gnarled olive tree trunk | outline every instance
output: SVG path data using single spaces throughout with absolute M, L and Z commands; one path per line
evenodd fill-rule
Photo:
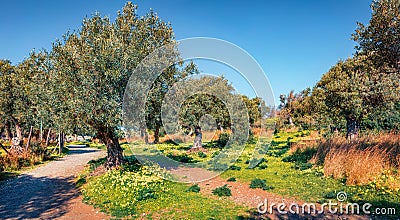
M 154 144 L 158 144 L 159 142 L 159 133 L 160 129 L 159 126 L 156 126 L 155 130 L 154 131 Z
M 13 137 L 12 136 L 11 127 L 10 122 L 7 122 L 5 125 L 5 131 L 6 137 L 8 141 L 11 141 Z
M 24 151 L 23 147 L 22 149 L 22 145 L 21 141 L 22 142 L 18 137 L 13 137 L 11 143 L 10 152 L 15 155 L 19 155 L 23 153 Z
M 30 129 L 29 134 L 26 145 L 25 150 L 26 151 L 30 150 L 29 149 L 30 144 L 32 136 L 33 126 L 31 126 Z
M 347 127 L 346 134 L 346 138 L 349 140 L 353 140 L 357 138 L 359 130 L 359 120 L 358 120 L 354 118 L 346 118 L 346 129 Z
M 195 136 L 194 143 L 192 148 L 202 148 L 202 132 L 200 127 L 196 127 L 195 130 Z
M 58 138 L 58 153 L 61 155 L 63 151 L 63 149 L 65 145 L 65 135 L 63 131 L 60 131 Z
M 49 143 L 51 132 L 51 128 L 49 128 L 48 131 L 45 143 L 45 147 L 47 148 Z
M 145 127 L 142 127 L 140 130 L 140 134 L 141 138 L 144 138 L 146 144 L 149 144 L 148 133 Z
M 123 161 L 123 150 L 120 145 L 118 139 L 118 138 L 114 132 L 115 129 L 107 128 L 99 130 L 98 132 L 98 136 L 102 142 L 106 145 L 107 149 L 107 160 L 105 164 L 105 168 L 110 169 L 122 165 Z
M 21 142 L 21 147 L 22 145 L 23 138 L 22 133 L 22 128 L 20 124 L 18 123 L 16 123 L 15 126 L 16 136 Z
M 16 136 L 12 138 L 11 143 L 10 151 L 12 154 L 19 155 L 23 153 L 24 152 L 24 148 L 22 146 L 23 144 L 22 129 L 19 123 L 16 123 L 15 126 Z

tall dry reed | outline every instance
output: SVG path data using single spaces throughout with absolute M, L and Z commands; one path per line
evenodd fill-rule
M 332 138 L 328 140 L 321 141 L 318 147 L 317 152 L 312 159 L 311 162 L 323 165 L 324 169 L 324 174 L 327 176 L 332 176 L 335 178 L 345 178 L 347 184 L 366 184 L 380 175 L 385 171 L 400 168 L 400 134 L 384 133 L 380 134 L 372 135 L 368 135 L 361 137 L 357 140 L 353 141 L 349 141 L 342 137 L 338 136 Z

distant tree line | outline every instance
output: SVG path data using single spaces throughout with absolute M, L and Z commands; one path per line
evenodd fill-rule
M 357 43 L 355 55 L 347 59 L 338 61 L 316 84 L 312 89 L 308 88 L 296 95 L 293 91 L 286 95 L 282 95 L 280 100 L 279 125 L 284 126 L 296 125 L 306 128 L 315 128 L 336 131 L 345 131 L 347 137 L 350 138 L 356 135 L 362 130 L 400 130 L 400 12 L 398 0 L 379 0 L 371 3 L 372 14 L 368 25 L 359 24 L 351 38 Z

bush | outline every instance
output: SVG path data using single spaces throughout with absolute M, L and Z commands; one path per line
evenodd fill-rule
M 228 133 L 222 133 L 219 135 L 219 139 L 218 137 L 217 143 L 218 147 L 222 148 L 225 147 L 228 142 L 230 138 L 230 134 Z
M 168 157 L 176 161 L 184 163 L 192 163 L 197 162 L 193 160 L 193 158 L 186 154 L 185 153 L 180 155 L 176 155 L 171 153 L 168 153 L 167 156 Z
M 219 154 L 219 153 L 220 152 L 216 151 L 212 153 L 211 157 L 213 158 Z
M 16 171 L 22 169 L 20 168 L 29 167 L 38 164 L 42 163 L 44 161 L 51 159 L 50 153 L 50 149 L 46 149 L 38 144 L 39 143 L 32 143 L 30 150 L 19 155 L 7 154 L 0 156 L 0 170 L 11 171 Z
M 275 188 L 271 186 L 269 186 L 266 184 L 266 180 L 264 180 L 256 178 L 257 179 L 253 179 L 250 184 L 250 188 L 254 188 L 252 189 L 259 188 L 265 190 L 269 190 Z
M 231 182 L 236 182 L 236 178 L 235 177 L 231 177 L 226 181 Z
M 139 171 L 142 166 L 142 164 L 135 158 L 137 157 L 132 156 L 128 156 L 124 158 L 125 163 L 124 163 L 122 167 L 124 170 L 131 171 Z M 100 164 L 104 164 L 106 160 L 106 158 L 101 158 L 105 161 L 104 162 Z
M 326 199 L 336 199 L 337 195 L 337 192 L 336 191 L 333 191 L 326 193 L 324 197 Z
M 208 155 L 203 152 L 201 150 L 199 153 L 198 151 L 198 156 L 201 158 L 206 158 L 207 156 Z
M 286 147 L 286 149 L 270 150 L 266 153 L 266 155 L 274 157 L 280 157 L 286 153 L 287 153 L 288 149 Z
M 219 197 L 224 196 L 231 196 L 232 194 L 231 195 L 231 190 L 227 185 L 226 183 L 225 185 L 224 185 L 220 187 L 218 187 L 213 190 L 212 191 L 213 194 L 216 195 L 221 196 Z
M 237 171 L 241 170 L 241 167 L 235 165 L 231 165 L 229 169 L 232 170 L 239 170 Z
M 268 167 L 269 166 L 265 163 L 261 163 L 257 165 L 258 169 L 267 169 Z
M 200 192 L 200 186 L 199 188 L 198 184 L 196 184 L 191 186 L 185 191 L 190 192 L 196 192 L 196 193 Z

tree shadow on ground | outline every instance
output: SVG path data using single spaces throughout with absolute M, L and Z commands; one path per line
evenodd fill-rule
M 67 153 L 70 155 L 75 154 L 81 154 L 92 153 L 97 152 L 102 150 L 98 149 L 86 149 L 84 148 L 89 148 L 85 145 L 68 145 L 68 148 L 71 150 Z
M 66 214 L 68 202 L 73 199 L 79 196 L 73 182 L 73 177 L 61 178 L 37 177 L 29 175 L 22 175 L 18 177 L 7 181 L 0 186 L 0 215 L 2 219 L 30 219 L 34 218 L 47 219 L 52 219 L 60 217 Z

